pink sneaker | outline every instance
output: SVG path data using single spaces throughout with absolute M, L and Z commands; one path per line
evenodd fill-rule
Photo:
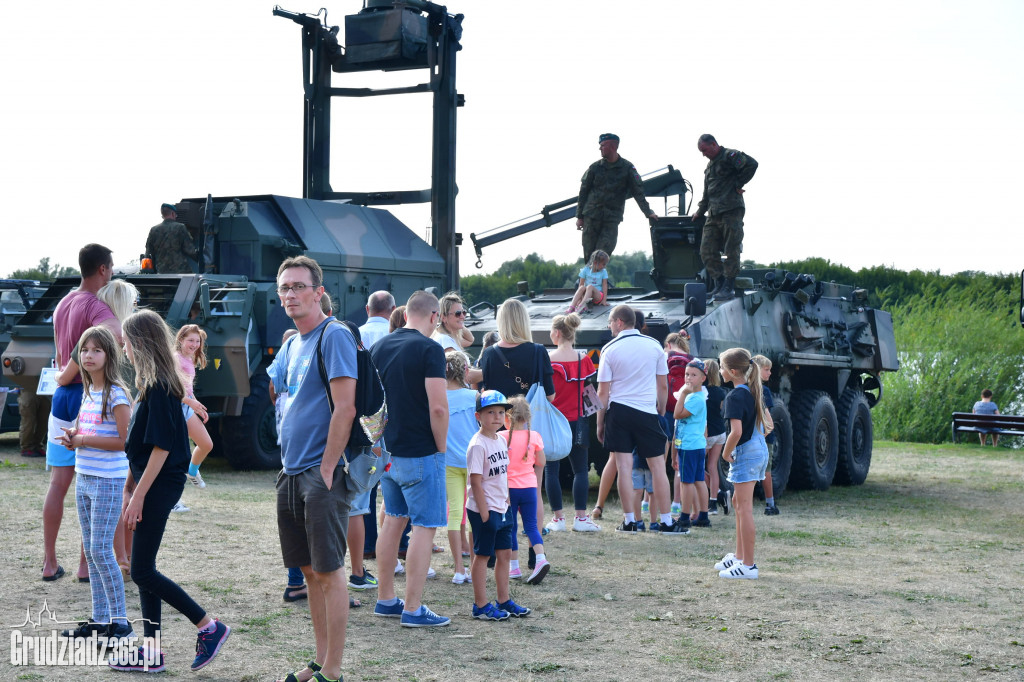
M 509 576 L 510 579 L 522 579 L 522 573 L 520 568 L 510 569 Z

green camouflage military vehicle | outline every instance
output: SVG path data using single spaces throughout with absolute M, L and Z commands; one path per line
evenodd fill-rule
M 0 354 L 7 346 L 11 337 L 11 331 L 30 306 L 40 297 L 47 287 L 47 283 L 33 280 L 11 279 L 0 279 Z M 0 377 L 0 432 L 17 431 L 20 423 L 17 394 L 17 384 L 5 377 Z
M 444 7 L 420 0 L 396 3 L 370 0 L 361 12 L 344 18 L 348 45 L 340 48 L 338 27 L 325 26 L 319 15 L 296 14 L 276 7 L 273 12 L 302 26 L 304 119 L 303 199 L 273 195 L 185 199 L 176 204 L 179 221 L 188 227 L 200 255 L 193 274 L 118 274 L 140 289 L 140 305 L 156 311 L 175 329 L 186 323 L 197 323 L 207 331 L 209 367 L 197 373 L 196 394 L 215 418 L 208 426 L 215 443 L 214 453 L 222 452 L 236 468 L 278 468 L 280 455 L 266 371 L 286 329 L 293 327 L 276 294 L 276 273 L 283 259 L 301 253 L 318 260 L 324 271 L 324 285 L 333 298 L 336 316 L 361 324 L 366 321 L 365 304 L 370 292 L 387 289 L 403 302 L 416 289 L 431 289 L 440 294 L 457 286 L 458 238 L 454 230 L 455 111 L 463 100 L 455 91 L 455 53 L 460 49 L 461 15 L 449 15 Z M 336 192 L 331 187 L 329 158 L 332 98 L 432 92 L 434 98 L 432 187 L 418 191 Z M 69 278 L 56 281 L 13 328 L 13 340 L 3 355 L 4 377 L 24 386 L 37 384 L 41 368 L 49 366 L 54 356 L 52 314 L 57 302 L 79 283 Z M 331 74 L 398 69 L 428 69 L 429 81 L 419 86 L 386 90 L 335 88 Z M 432 239 L 429 245 L 387 211 L 369 206 L 430 202 Z
M 689 333 L 692 355 L 710 360 L 731 347 L 742 347 L 773 360 L 770 385 L 777 404 L 772 412 L 777 440 L 772 449 L 771 469 L 776 496 L 787 487 L 825 490 L 832 484 L 860 484 L 866 479 L 871 461 L 873 433 L 871 411 L 882 396 L 882 372 L 899 370 L 891 315 L 868 306 L 866 290 L 848 285 L 818 281 L 811 275 L 772 270 L 742 271 L 737 281 L 737 298 L 720 304 L 707 304 L 700 255 L 701 227 L 684 215 L 659 218 L 650 227 L 654 270 L 635 274 L 633 288 L 611 288 L 608 305 L 626 304 L 644 313 L 648 334 L 662 341 L 668 333 L 684 329 Z M 521 296 L 530 313 L 534 342 L 548 344 L 551 318 L 567 309 L 575 290 L 548 290 L 535 294 L 528 292 L 528 283 L 520 283 Z M 483 247 L 575 216 L 574 198 L 544 208 L 538 220 L 479 236 L 471 235 L 479 256 Z M 601 347 L 611 339 L 607 324 L 610 307 L 598 307 L 583 315 L 583 326 L 577 331 L 577 345 L 599 363 Z M 647 197 L 676 197 L 683 208 L 689 185 L 673 167 L 644 181 Z M 466 323 L 479 341 L 486 332 L 496 328 L 494 302 L 476 303 Z M 608 454 L 600 451 L 591 456 L 601 470 Z

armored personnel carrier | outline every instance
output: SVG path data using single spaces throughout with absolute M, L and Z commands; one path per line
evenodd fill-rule
M 40 297 L 47 287 L 47 283 L 33 280 L 15 279 L 0 279 L 0 354 L 6 348 L 10 340 L 11 331 L 30 306 Z M 17 384 L 3 376 L 0 380 L 0 433 L 18 430 L 20 421 L 18 407 Z
M 462 15 L 449 15 L 444 7 L 421 0 L 369 0 L 358 14 L 345 17 L 346 46 L 339 43 L 339 27 L 325 25 L 326 13 L 308 16 L 274 7 L 273 14 L 293 21 L 301 26 L 304 118 L 302 198 L 271 195 L 183 199 L 177 203 L 178 219 L 188 227 L 200 254 L 192 273 L 146 273 L 135 269 L 120 275 L 140 290 L 140 306 L 155 310 L 175 329 L 186 323 L 197 323 L 207 331 L 209 366 L 197 374 L 196 395 L 208 408 L 213 419 L 207 427 L 214 440 L 214 454 L 223 453 L 237 469 L 278 468 L 281 462 L 267 372 L 285 330 L 292 326 L 275 291 L 278 265 L 289 256 L 305 254 L 320 262 L 337 317 L 364 323 L 366 298 L 375 290 L 389 290 L 401 301 L 420 288 L 442 292 L 458 286 L 458 237 L 454 229 L 455 167 L 455 114 L 463 99 L 455 91 L 455 55 L 459 51 Z M 409 93 L 432 93 L 432 187 L 415 191 L 335 192 L 330 177 L 331 100 L 336 97 L 364 97 Z M 49 367 L 54 356 L 52 314 L 57 303 L 78 284 L 78 279 L 66 278 L 54 282 L 11 330 L 12 341 L 3 354 L 4 379 L 25 386 L 36 386 L 42 367 Z M 380 90 L 334 87 L 331 76 L 372 70 L 428 70 L 427 82 L 420 85 Z M 429 244 L 385 210 L 373 207 L 406 203 L 431 203 L 432 238 Z
M 771 472 L 776 496 L 787 487 L 825 490 L 832 484 L 860 484 L 866 479 L 871 463 L 873 434 L 871 410 L 882 397 L 882 372 L 899 370 L 891 315 L 868 306 L 867 291 L 849 285 L 817 281 L 813 275 L 773 270 L 742 271 L 737 279 L 737 298 L 723 303 L 707 305 L 703 264 L 698 253 L 703 229 L 684 214 L 652 219 L 650 229 L 654 269 L 635 274 L 633 288 L 611 288 L 607 306 L 596 306 L 583 315 L 583 325 L 577 333 L 577 347 L 590 354 L 596 365 L 600 360 L 600 349 L 611 339 L 607 318 L 612 306 L 625 304 L 645 314 L 646 333 L 662 341 L 670 332 L 688 331 L 693 356 L 714 360 L 728 348 L 742 347 L 773 360 L 770 385 L 776 404 L 772 411 L 777 439 L 772 449 Z M 520 283 L 520 296 L 530 314 L 534 342 L 550 345 L 549 333 L 551 318 L 567 309 L 575 290 L 561 289 L 530 293 L 528 283 Z M 472 237 L 479 259 L 482 247 L 575 217 L 574 198 L 544 208 L 539 219 Z M 683 208 L 690 184 L 671 165 L 644 181 L 647 197 L 675 197 Z M 494 302 L 476 302 L 466 323 L 478 339 L 496 327 Z M 593 453 L 600 472 L 608 453 Z

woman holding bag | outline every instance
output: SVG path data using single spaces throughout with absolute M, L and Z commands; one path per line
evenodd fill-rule
M 555 396 L 551 363 L 543 345 L 531 342 L 532 334 L 528 313 L 523 303 L 517 299 L 509 298 L 499 307 L 496 319 L 499 337 L 499 342 L 485 349 L 481 355 L 480 364 L 483 375 L 480 390 L 497 390 L 509 398 L 518 395 L 525 395 L 533 384 L 541 382 L 545 394 L 550 402 Z
M 591 521 L 586 511 L 589 491 L 589 465 L 588 452 L 590 432 L 590 425 L 582 410 L 582 398 L 586 379 L 594 375 L 596 370 L 590 357 L 575 350 L 573 346 L 577 329 L 581 323 L 581 317 L 574 312 L 564 315 L 556 315 L 552 321 L 550 337 L 556 348 L 550 352 L 555 390 L 554 406 L 568 419 L 573 436 L 572 449 L 568 456 L 574 475 L 572 488 L 575 511 L 572 530 L 579 532 L 596 532 L 601 527 Z M 559 473 L 560 461 L 547 461 L 545 467 L 546 489 L 554 516 L 545 528 L 550 531 L 567 531 L 562 505 L 562 491 Z

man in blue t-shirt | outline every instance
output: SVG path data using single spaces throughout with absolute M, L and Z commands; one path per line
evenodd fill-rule
M 289 406 L 282 420 L 281 440 L 284 469 L 277 482 L 277 515 L 284 566 L 300 566 L 309 587 L 309 602 L 316 643 L 315 661 L 326 678 L 340 678 L 349 601 L 344 566 L 348 517 L 354 495 L 347 487 L 343 467 L 338 464 L 347 445 L 356 411 L 355 398 L 358 374 L 354 336 L 340 325 L 331 324 L 319 301 L 324 295 L 322 269 L 312 258 L 302 256 L 286 259 L 279 268 L 277 293 L 287 315 L 292 319 L 300 335 L 289 344 L 287 376 Z M 332 415 L 325 386 L 318 370 L 316 349 L 319 340 L 335 410 Z M 304 670 L 296 672 L 296 678 L 313 672 Z
M 449 625 L 450 619 L 431 612 L 421 601 L 436 529 L 447 526 L 445 457 L 448 423 L 448 411 L 444 354 L 441 345 L 429 338 L 440 317 L 440 303 L 432 293 L 417 291 L 406 303 L 406 325 L 378 341 L 370 352 L 387 394 L 389 418 L 384 438 L 392 457 L 391 466 L 381 479 L 386 515 L 379 536 L 376 550 L 379 571 L 378 598 L 375 615 L 401 618 L 401 625 L 407 627 L 432 627 Z M 401 533 L 410 520 L 413 528 L 407 552 L 405 602 L 395 596 L 394 573 Z

